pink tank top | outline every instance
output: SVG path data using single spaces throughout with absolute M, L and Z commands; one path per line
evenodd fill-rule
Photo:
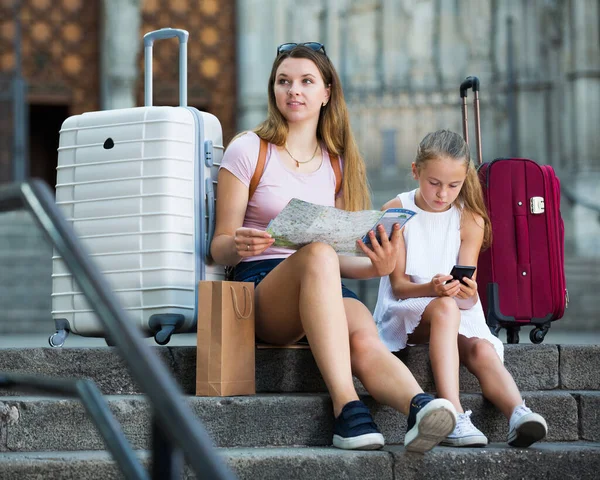
M 287 168 L 280 159 L 277 149 L 273 144 L 269 144 L 266 159 L 264 172 L 253 196 L 248 205 L 243 223 L 244 227 L 265 230 L 268 224 L 287 204 L 293 198 L 298 198 L 312 203 L 329 206 L 335 206 L 335 190 L 336 180 L 326 147 L 323 151 L 323 159 L 321 165 L 314 173 L 298 173 Z M 260 143 L 259 137 L 253 132 L 249 132 L 235 140 L 229 145 L 223 157 L 221 167 L 226 169 L 239 179 L 242 183 L 248 187 L 257 165 Z M 290 249 L 271 247 L 260 255 L 246 258 L 242 261 L 253 261 L 267 259 L 285 258 L 295 252 Z M 343 163 L 340 158 L 340 169 Z

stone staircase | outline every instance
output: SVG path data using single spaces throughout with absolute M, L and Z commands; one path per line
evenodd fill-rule
M 258 349 L 256 360 L 257 395 L 244 397 L 202 398 L 193 396 L 195 381 L 195 346 L 152 347 L 173 373 L 194 411 L 203 422 L 223 458 L 241 479 L 430 479 L 597 478 L 600 457 L 600 346 L 542 345 L 506 345 L 506 364 L 519 386 L 528 405 L 547 419 L 550 431 L 546 440 L 528 449 L 514 449 L 506 445 L 507 421 L 496 409 L 483 399 L 474 377 L 464 370 L 461 374 L 461 397 L 464 407 L 473 411 L 472 420 L 492 441 L 488 448 L 466 449 L 439 447 L 424 455 L 406 452 L 402 446 L 406 423 L 405 417 L 388 407 L 376 404 L 356 380 L 357 390 L 369 406 L 387 441 L 386 449 L 375 452 L 347 452 L 331 448 L 332 426 L 331 402 L 310 351 L 301 349 Z M 0 392 L 0 479 L 116 479 L 121 477 L 79 401 Z M 91 378 L 98 384 L 128 438 L 143 460 L 149 463 L 150 433 L 150 408 L 113 348 L 65 348 L 61 349 L 39 348 L 0 348 L 0 372 L 14 372 L 56 377 Z M 426 347 L 415 347 L 400 355 L 426 391 L 434 390 Z M 184 478 L 195 478 L 187 470 Z
M 22 211 L 0 213 L 0 309 L 2 316 L 0 323 L 0 334 L 16 334 L 39 331 L 53 327 L 51 313 L 51 300 L 52 248 L 34 223 L 33 218 L 29 213 Z

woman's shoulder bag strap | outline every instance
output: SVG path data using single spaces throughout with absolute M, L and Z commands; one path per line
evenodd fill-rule
M 342 175 L 340 165 L 339 156 L 335 155 L 328 152 L 335 177 L 336 181 L 335 196 L 337 196 L 341 188 L 342 184 Z
M 261 138 L 260 141 L 260 146 L 257 164 L 249 186 L 249 191 L 248 200 L 250 200 L 253 196 L 264 172 L 265 165 L 266 161 L 266 157 L 268 145 L 267 141 Z

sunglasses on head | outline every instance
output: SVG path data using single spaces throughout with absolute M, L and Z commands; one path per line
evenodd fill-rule
M 307 42 L 305 43 L 286 43 L 282 44 L 277 47 L 277 55 L 280 55 L 281 53 L 288 52 L 292 50 L 298 46 L 303 46 L 308 48 L 316 52 L 322 51 L 322 53 L 326 55 L 325 48 L 323 44 L 316 42 Z

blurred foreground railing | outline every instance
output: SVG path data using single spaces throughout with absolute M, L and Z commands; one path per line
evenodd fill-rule
M 199 420 L 184 400 L 183 393 L 163 363 L 144 342 L 142 336 L 125 312 L 102 274 L 91 261 L 73 230 L 57 207 L 49 187 L 41 180 L 32 180 L 28 182 L 0 187 L 0 212 L 25 209 L 30 211 L 39 227 L 46 235 L 69 268 L 91 307 L 100 319 L 106 334 L 112 340 L 133 378 L 147 396 L 153 410 L 152 440 L 153 446 L 152 479 L 178 479 L 183 471 L 183 456 L 198 477 L 219 480 L 235 479 L 218 456 L 207 433 Z M 109 449 L 123 472 L 128 474 L 127 478 L 143 479 L 148 478 L 120 429 L 114 429 L 116 421 L 104 411 L 104 402 L 100 400 L 88 383 L 83 383 L 7 375 L 1 375 L 2 383 L 15 389 L 18 385 L 46 392 L 63 393 L 79 396 L 105 439 L 110 438 L 112 443 Z

